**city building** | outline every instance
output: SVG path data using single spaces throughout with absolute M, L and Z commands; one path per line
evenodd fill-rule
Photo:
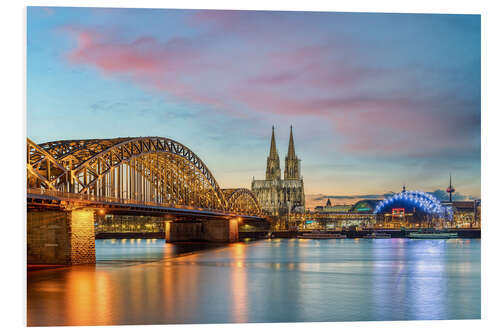
M 467 228 L 481 228 L 481 200 L 457 201 L 453 200 L 452 202 L 442 202 L 443 206 L 447 207 L 451 207 L 453 214 L 453 221 L 447 225 L 448 227 Z
M 365 199 L 359 201 L 354 204 L 350 210 L 350 212 L 354 213 L 367 214 L 372 214 L 374 210 L 377 205 L 381 200 L 371 199 Z
M 270 149 L 269 155 L 267 161 L 266 175 L 265 180 L 252 180 L 252 190 L 260 204 L 264 213 L 275 216 L 288 214 L 293 212 L 302 214 L 305 210 L 305 203 L 304 184 L 303 179 L 300 173 L 300 159 L 296 156 L 293 135 L 292 127 L 290 127 L 290 133 L 288 149 L 288 153 L 285 159 L 284 179 L 281 179 L 280 159 L 278 154 L 273 125 L 272 130 Z
M 449 196 L 449 201 L 440 200 L 430 193 L 418 191 L 407 191 L 404 186 L 402 192 L 393 195 L 378 203 L 373 213 L 376 217 L 377 221 L 377 226 L 389 228 L 398 228 L 402 227 L 409 228 L 432 227 L 436 226 L 448 228 L 480 228 L 481 222 L 481 200 L 456 201 L 452 199 L 452 195 L 455 190 L 452 185 L 450 175 L 450 183 L 447 189 Z
M 332 205 L 332 204 L 329 198 L 325 206 L 316 206 L 314 210 L 317 213 L 327 213 L 331 212 L 346 213 L 352 208 L 352 205 L 344 205 L 346 204 L 338 205 Z

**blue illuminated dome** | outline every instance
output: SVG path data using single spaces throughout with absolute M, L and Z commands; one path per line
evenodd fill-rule
M 419 215 L 429 215 L 435 217 L 450 219 L 453 211 L 448 207 L 444 207 L 438 199 L 429 193 L 417 191 L 404 191 L 394 195 L 378 203 L 373 212 L 375 214 L 381 214 L 391 212 L 393 208 L 404 208 L 405 211 L 412 212 Z

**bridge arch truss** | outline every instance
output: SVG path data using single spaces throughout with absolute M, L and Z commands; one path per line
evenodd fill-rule
M 259 203 L 253 192 L 245 188 L 237 188 L 233 189 L 223 189 L 224 195 L 227 201 L 228 209 L 232 211 L 241 212 L 249 212 L 257 215 L 261 215 L 261 208 Z
M 151 203 L 188 206 L 194 209 L 201 208 L 260 214 L 261 208 L 255 196 L 250 190 L 242 188 L 230 189 L 221 189 L 212 173 L 200 158 L 188 148 L 179 142 L 163 137 L 130 137 L 126 138 L 50 141 L 39 145 L 27 138 L 27 186 L 31 188 L 78 194 L 84 194 L 97 198 L 103 197 Z
M 52 141 L 38 145 L 28 139 L 27 144 L 27 180 L 29 188 L 40 188 L 65 192 L 149 202 L 185 205 L 201 208 L 221 209 L 225 211 L 228 207 L 224 194 L 210 170 L 198 156 L 183 144 L 167 138 L 156 137 Z

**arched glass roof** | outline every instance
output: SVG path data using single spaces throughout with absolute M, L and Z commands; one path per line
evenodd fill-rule
M 443 206 L 438 199 L 429 193 L 417 191 L 404 191 L 387 198 L 378 203 L 374 210 L 374 214 L 384 213 L 389 211 L 393 208 L 403 208 L 417 212 L 418 212 L 444 218 L 450 218 L 452 212 L 451 208 Z

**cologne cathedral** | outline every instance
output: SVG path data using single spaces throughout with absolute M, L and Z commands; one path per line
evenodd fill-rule
M 252 180 L 252 191 L 256 196 L 264 212 L 270 215 L 282 215 L 293 212 L 305 212 L 305 199 L 303 179 L 300 174 L 300 161 L 296 155 L 295 151 L 292 128 L 290 126 L 290 135 L 288 149 L 288 153 L 285 159 L 284 179 L 281 179 L 281 173 L 279 156 L 276 147 L 274 129 L 273 125 L 271 139 L 270 152 L 267 159 L 266 180 Z

